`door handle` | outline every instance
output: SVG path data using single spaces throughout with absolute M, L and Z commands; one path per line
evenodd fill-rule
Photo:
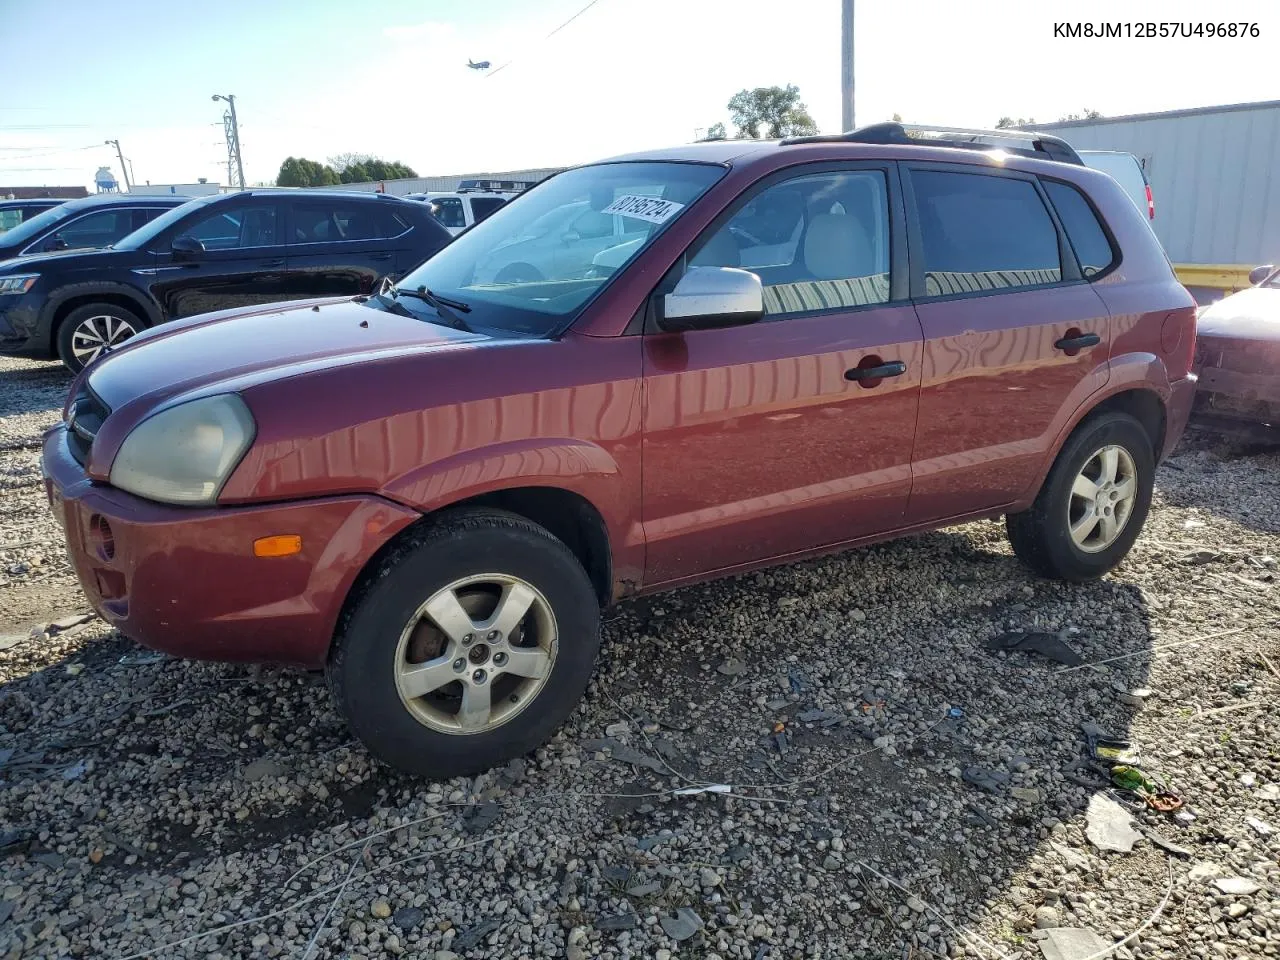
M 285 262 L 283 258 L 277 258 L 275 259 L 271 259 L 260 261 L 258 265 L 262 267 L 279 267 L 283 266 Z
M 1054 343 L 1055 348 L 1064 351 L 1077 351 L 1084 348 L 1099 345 L 1101 338 L 1097 333 L 1088 333 L 1060 339 Z
M 904 375 L 906 371 L 906 364 L 901 361 L 890 361 L 876 366 L 868 367 L 857 367 L 847 370 L 844 375 L 846 380 L 858 382 L 863 381 L 876 380 Z

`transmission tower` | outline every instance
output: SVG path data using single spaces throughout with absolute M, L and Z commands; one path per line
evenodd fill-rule
M 246 186 L 239 171 L 238 156 L 239 150 L 237 125 L 232 114 L 229 110 L 223 113 L 223 120 L 227 152 L 228 184 L 230 188 L 243 190 Z

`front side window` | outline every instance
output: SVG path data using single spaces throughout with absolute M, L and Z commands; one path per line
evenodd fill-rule
M 201 241 L 205 249 L 210 251 L 269 246 L 279 243 L 276 222 L 276 211 L 274 206 L 261 206 L 217 211 L 196 220 L 177 232 L 181 236 L 190 236 Z
M 1044 180 L 1043 185 L 1057 213 L 1080 265 L 1083 276 L 1089 278 L 1096 276 L 1112 265 L 1114 253 L 1105 233 L 1092 207 L 1079 190 L 1072 186 L 1058 181 Z
M 404 290 L 424 286 L 436 294 L 472 307 L 466 321 L 474 325 L 543 336 L 570 321 L 598 291 L 692 205 L 726 170 L 717 164 L 636 161 L 578 167 L 551 178 L 500 207 L 399 282 Z M 433 318 L 429 307 L 423 318 Z
M 1059 282 L 1062 276 L 1057 234 L 1054 224 L 1034 185 L 1028 180 L 986 174 L 912 170 L 910 175 L 915 197 L 924 256 L 925 290 L 928 297 L 1037 286 Z
M 465 216 L 461 199 L 456 197 L 440 197 L 428 201 L 432 206 L 433 213 L 443 226 L 453 229 L 466 227 Z
M 772 316 L 851 308 L 888 302 L 890 294 L 889 225 L 886 180 L 881 171 L 841 171 L 803 176 L 768 187 L 745 204 L 732 217 L 699 244 L 687 262 L 693 266 L 741 267 L 759 275 L 764 286 L 765 315 Z
M 379 239 L 380 230 L 376 211 L 370 205 L 360 204 L 337 205 L 326 203 L 295 204 L 293 220 L 293 243 L 299 244 Z
M 71 221 L 57 230 L 50 239 L 54 244 L 61 240 L 67 249 L 102 247 L 111 244 L 128 234 L 133 228 L 133 211 L 129 209 L 111 209 L 98 211 Z M 49 247 L 48 240 L 44 246 Z

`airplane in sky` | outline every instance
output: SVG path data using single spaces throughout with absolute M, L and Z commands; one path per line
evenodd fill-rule
M 485 61 L 475 62 L 469 59 L 468 62 L 468 67 L 474 70 L 487 70 L 491 66 L 490 61 Z

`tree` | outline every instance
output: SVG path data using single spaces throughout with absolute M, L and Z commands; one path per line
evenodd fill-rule
M 370 155 L 362 153 L 347 152 L 328 157 L 327 162 L 334 170 L 340 174 L 353 165 L 366 162 L 375 158 Z
M 1037 122 L 1032 118 L 1017 118 L 1016 120 L 1008 116 L 1004 116 L 999 119 L 996 124 L 996 129 L 1002 129 L 1033 125 Z
M 338 175 L 330 166 L 314 161 L 290 156 L 282 164 L 276 179 L 277 186 L 286 187 L 310 187 L 332 185 L 340 183 Z
M 739 137 L 757 139 L 763 135 L 768 138 L 775 138 L 817 134 L 817 126 L 801 101 L 798 87 L 790 84 L 785 87 L 759 87 L 752 90 L 743 89 L 732 97 L 727 106 Z
M 896 112 L 892 114 L 891 120 L 894 122 L 903 122 L 900 114 Z
M 416 171 L 401 162 L 388 162 L 375 157 L 366 157 L 363 159 L 354 161 L 341 170 L 339 175 L 341 183 L 356 183 L 417 177 Z
M 721 141 L 727 139 L 727 134 L 725 126 L 722 122 L 717 122 L 708 129 L 704 141 Z
M 1086 108 L 1080 113 L 1071 113 L 1059 118 L 1059 122 L 1066 122 L 1070 121 L 1098 119 L 1103 117 L 1100 111 Z

